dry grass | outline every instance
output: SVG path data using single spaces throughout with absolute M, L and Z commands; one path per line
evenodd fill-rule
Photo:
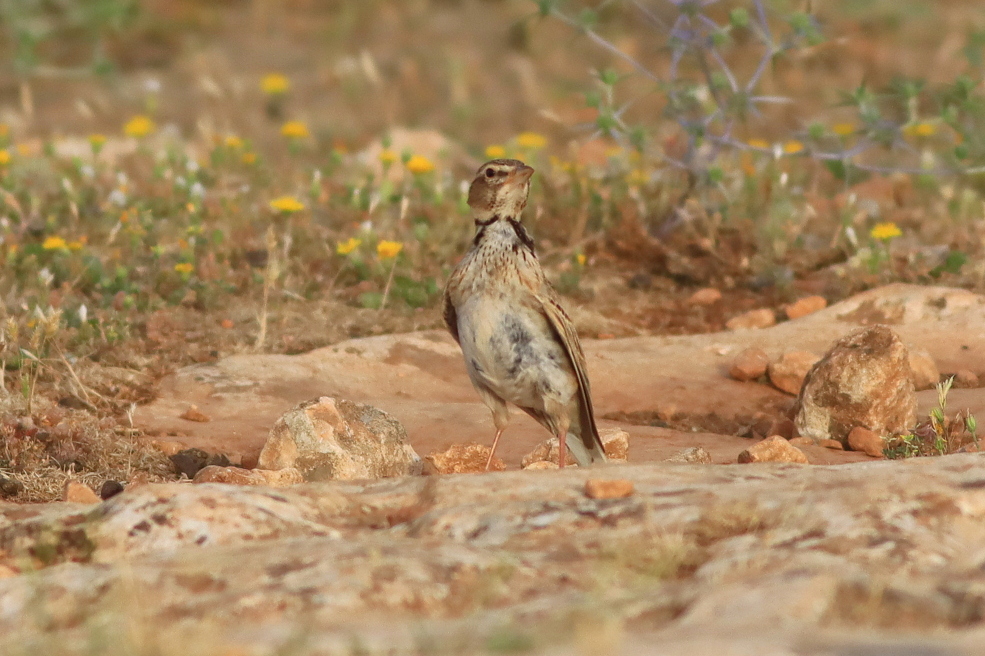
M 81 481 L 97 492 L 106 480 L 128 482 L 140 471 L 147 481 L 160 482 L 175 479 L 173 466 L 161 452 L 138 439 L 137 434 L 111 420 L 97 418 L 89 412 L 63 409 L 42 401 L 32 414 L 27 412 L 23 401 L 8 396 L 0 413 L 0 474 L 19 482 L 24 487 L 13 500 L 24 502 L 45 502 L 60 499 L 65 483 L 71 480 Z

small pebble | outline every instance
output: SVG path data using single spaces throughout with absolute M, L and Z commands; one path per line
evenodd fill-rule
M 94 491 L 84 484 L 77 481 L 68 481 L 64 486 L 62 500 L 68 502 L 88 504 L 98 504 L 101 500 Z
M 99 495 L 102 500 L 106 500 L 124 491 L 124 486 L 119 481 L 111 480 L 106 480 L 101 487 Z
M 490 446 L 474 443 L 467 444 L 454 444 L 444 451 L 432 453 L 425 458 L 434 466 L 434 473 L 441 474 L 474 473 L 482 473 L 486 471 L 485 466 L 491 451 Z M 505 464 L 500 458 L 494 457 L 490 465 L 490 471 L 505 471 Z
M 883 450 L 885 447 L 885 443 L 882 437 L 877 433 L 864 427 L 857 426 L 849 432 L 847 440 L 849 448 L 854 451 L 860 451 L 871 457 L 878 458 L 884 458 Z
M 729 370 L 729 375 L 734 379 L 743 382 L 757 379 L 766 374 L 769 363 L 769 356 L 763 349 L 751 347 L 745 349 L 738 353 Z
M 805 454 L 783 437 L 779 436 L 770 436 L 738 454 L 738 463 L 743 464 L 761 462 L 788 462 L 808 464 L 808 460 Z
M 777 389 L 792 395 L 798 395 L 808 373 L 820 357 L 808 351 L 795 350 L 786 352 L 777 360 L 771 363 L 768 370 L 770 381 Z
M 825 298 L 821 296 L 809 296 L 800 299 L 784 307 L 788 319 L 793 320 L 814 313 L 827 307 L 827 302 Z
M 726 322 L 726 327 L 730 330 L 764 328 L 772 326 L 776 324 L 776 318 L 773 310 L 766 308 L 752 310 L 732 318 Z
M 634 486 L 632 481 L 621 479 L 605 480 L 607 479 L 588 479 L 585 484 L 585 493 L 589 498 L 598 499 L 607 499 L 624 498 L 632 495 L 634 491 Z
M 718 289 L 709 287 L 701 289 L 693 293 L 689 298 L 687 302 L 690 305 L 698 305 L 705 306 L 714 304 L 722 299 L 722 294 Z

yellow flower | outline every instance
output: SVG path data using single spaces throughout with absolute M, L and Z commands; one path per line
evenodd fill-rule
M 288 121 L 281 126 L 281 133 L 284 137 L 299 139 L 308 137 L 310 133 L 306 124 L 301 121 Z
M 582 253 L 578 253 L 576 256 L 576 261 L 579 266 L 584 266 L 586 262 L 586 256 Z
M 283 95 L 290 89 L 290 83 L 287 77 L 281 74 L 273 73 L 264 76 L 261 80 L 260 85 L 261 90 L 266 94 L 273 96 Z
M 236 149 L 242 148 L 244 144 L 242 139 L 234 135 L 230 135 L 225 138 L 224 143 L 227 148 Z
M 577 172 L 578 167 L 577 163 L 562 160 L 554 155 L 549 158 L 552 167 L 560 170 L 566 173 L 570 173 Z
M 391 165 L 398 160 L 398 155 L 392 150 L 388 149 L 384 149 L 379 155 L 379 161 L 386 166 Z
M 270 202 L 270 206 L 273 210 L 284 213 L 292 213 L 301 211 L 305 209 L 305 206 L 295 198 L 290 196 L 284 196 L 275 199 Z
M 832 131 L 837 135 L 843 137 L 850 136 L 854 134 L 856 130 L 855 125 L 851 123 L 838 123 L 832 126 Z
M 88 237 L 83 235 L 80 239 L 69 242 L 67 244 L 68 249 L 75 251 L 80 250 L 86 245 Z
M 400 242 L 382 240 L 377 245 L 377 254 L 380 259 L 388 259 L 396 257 L 401 251 L 404 245 Z
M 2 149 L 0 152 L 0 167 L 7 164 L 11 161 L 11 156 L 8 150 Z
M 758 138 L 748 139 L 747 144 L 751 147 L 759 149 L 768 149 L 771 147 L 768 141 Z
M 361 245 L 362 240 L 352 237 L 346 241 L 338 243 L 336 250 L 337 254 L 342 255 L 348 255 Z
M 933 136 L 936 132 L 936 127 L 934 124 L 927 122 L 917 122 L 903 127 L 904 134 L 911 137 L 928 137 Z
M 101 149 L 107 140 L 106 136 L 102 134 L 91 134 L 88 138 L 89 143 L 94 150 L 98 150 Z
M 149 134 L 155 130 L 155 124 L 150 118 L 144 115 L 139 115 L 134 117 L 123 126 L 124 133 L 128 136 L 136 138 L 140 138 Z
M 547 138 L 540 134 L 532 132 L 523 132 L 515 138 L 519 147 L 526 149 L 539 149 L 545 147 L 547 143 Z
M 414 155 L 405 164 L 406 168 L 413 174 L 422 174 L 430 172 L 435 169 L 435 165 L 430 160 L 423 156 L 418 155 Z
M 42 248 L 45 250 L 67 250 L 67 243 L 62 237 L 54 236 L 49 236 L 43 241 Z
M 489 145 L 485 150 L 485 154 L 488 158 L 492 159 L 496 159 L 505 157 L 506 151 L 504 147 L 500 145 Z
M 888 241 L 896 237 L 900 237 L 902 233 L 899 227 L 893 222 L 885 222 L 874 225 L 870 233 L 872 238 L 883 241 Z
M 783 152 L 787 154 L 795 154 L 803 151 L 804 147 L 802 143 L 798 141 L 792 140 L 784 143 L 783 146 Z
M 174 265 L 174 270 L 179 273 L 186 274 L 190 274 L 194 269 L 194 264 L 187 262 L 183 262 Z
M 32 153 L 32 149 L 30 145 L 26 143 L 18 143 L 16 147 L 18 154 L 24 157 L 29 157 Z
M 241 159 L 244 164 L 250 165 L 255 163 L 257 158 L 256 153 L 250 152 L 244 152 Z

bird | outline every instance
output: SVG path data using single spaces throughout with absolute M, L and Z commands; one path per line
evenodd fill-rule
M 448 329 L 461 348 L 470 380 L 491 414 L 497 431 L 485 466 L 488 471 L 500 439 L 510 419 L 509 403 L 519 407 L 558 438 L 559 468 L 565 467 L 568 449 L 580 467 L 607 461 L 595 420 L 585 358 L 577 333 L 537 258 L 534 242 L 521 222 L 521 214 L 527 203 L 533 168 L 516 159 L 493 159 L 479 167 L 469 188 L 468 200 L 476 230 L 470 249 L 452 272 L 443 295 L 443 317 Z

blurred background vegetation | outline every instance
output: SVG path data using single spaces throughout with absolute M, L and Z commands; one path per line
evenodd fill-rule
M 897 281 L 985 288 L 985 108 L 983 82 L 985 8 L 979 0 L 608 0 L 0 0 L 0 305 L 3 387 L 13 399 L 48 401 L 115 418 L 154 394 L 156 380 L 177 366 L 242 351 L 298 352 L 361 335 L 441 326 L 439 296 L 450 269 L 467 248 L 474 230 L 462 195 L 476 166 L 488 157 L 517 156 L 538 169 L 526 219 L 551 278 L 569 299 L 579 331 L 589 337 L 721 330 L 730 318 L 754 308 L 777 309 L 803 295 L 822 295 L 831 303 L 862 289 Z M 694 292 L 711 286 L 722 295 L 710 304 L 691 303 Z

